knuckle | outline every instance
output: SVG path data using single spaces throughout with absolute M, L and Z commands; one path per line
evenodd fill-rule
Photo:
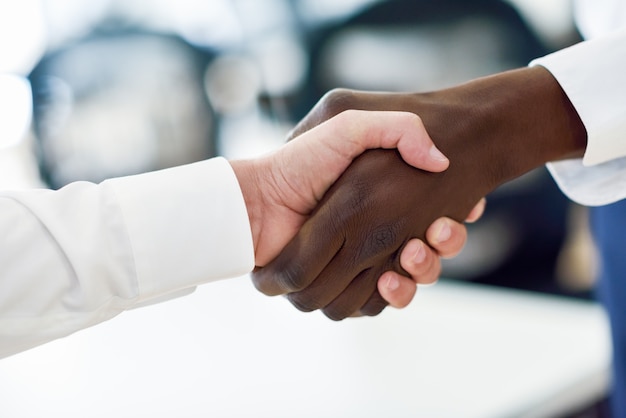
M 371 203 L 368 198 L 372 195 L 372 185 L 361 177 L 350 178 L 349 188 L 347 188 L 346 193 L 342 193 L 342 200 L 345 200 L 345 207 L 352 209 L 344 212 L 353 216 L 366 213 L 366 209 Z
M 423 122 L 420 116 L 414 113 L 410 112 L 403 112 L 403 116 L 401 117 L 405 118 L 406 123 L 410 125 L 415 125 L 417 124 L 419 126 L 423 125 Z
M 353 108 L 354 100 L 354 92 L 348 89 L 342 88 L 335 88 L 326 93 L 320 100 L 320 107 L 325 117 L 328 118 L 335 116 L 345 111 Z
M 384 229 L 379 229 L 373 232 L 372 237 L 373 246 L 380 249 L 385 249 L 389 247 L 395 240 L 396 233 L 390 228 L 382 228 Z
M 399 226 L 395 223 L 390 223 L 386 224 L 380 225 L 372 229 L 364 241 L 360 253 L 362 257 L 368 258 L 387 253 L 391 250 L 396 250 L 398 246 Z
M 250 275 L 253 284 L 256 289 L 267 296 L 275 296 L 284 293 L 277 285 L 278 281 L 276 279 L 277 274 L 274 268 L 270 267 L 262 267 L 264 268 L 255 269 Z
M 321 310 L 325 316 L 334 321 L 340 321 L 346 318 L 351 316 L 354 312 L 347 309 L 344 307 L 331 305 Z
M 361 314 L 367 316 L 376 316 L 384 310 L 389 303 L 381 297 L 377 295 L 372 297 L 360 311 Z
M 300 292 L 296 293 L 291 293 L 286 296 L 290 302 L 295 307 L 299 310 L 305 312 L 310 312 L 322 308 L 321 302 L 314 297 L 310 295 L 303 293 Z
M 305 287 L 306 283 L 306 280 L 303 267 L 298 263 L 291 263 L 284 266 L 278 271 L 275 274 L 275 279 L 278 285 L 287 292 L 293 292 L 298 291 Z
M 268 296 L 274 296 L 276 293 L 276 291 L 268 286 L 268 282 L 265 278 L 265 274 L 253 273 L 251 275 L 251 279 L 254 286 L 258 291 Z

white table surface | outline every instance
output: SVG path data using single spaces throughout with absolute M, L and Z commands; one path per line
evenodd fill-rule
M 609 379 L 610 345 L 605 313 L 595 304 L 480 286 L 441 281 L 435 286 L 420 289 L 412 305 L 404 310 L 387 310 L 378 317 L 332 322 L 319 313 L 300 313 L 282 298 L 269 298 L 256 292 L 246 277 L 207 285 L 184 298 L 124 313 L 112 321 L 0 361 L 0 417 L 14 418 L 29 417 L 259 417 L 284 418 L 313 417 L 451 417 L 458 418 L 549 417 L 566 408 L 579 406 L 598 398 L 607 390 Z

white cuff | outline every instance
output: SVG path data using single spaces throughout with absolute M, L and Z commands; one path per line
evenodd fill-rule
M 139 303 L 200 284 L 219 279 L 239 276 L 250 272 L 254 266 L 254 252 L 247 210 L 237 179 L 229 163 L 224 158 L 216 158 L 206 161 L 145 174 L 106 181 L 102 184 L 112 188 L 119 202 L 128 231 L 134 257 L 140 297 Z
M 550 71 L 559 83 L 576 109 L 587 131 L 588 137 L 587 147 L 583 160 L 583 165 L 590 166 L 626 156 L 626 107 L 623 102 L 626 95 L 626 83 L 623 78 L 626 73 L 626 30 L 622 30 L 608 36 L 589 41 L 583 42 L 533 61 L 529 65 L 541 65 Z

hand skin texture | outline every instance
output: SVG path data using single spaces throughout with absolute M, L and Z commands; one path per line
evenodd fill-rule
M 272 154 L 253 160 L 230 161 L 241 188 L 249 217 L 253 240 L 256 266 L 263 266 L 277 256 L 282 248 L 293 238 L 322 198 L 329 187 L 344 171 L 355 158 L 369 148 L 393 148 L 408 163 L 426 170 L 437 171 L 445 170 L 448 166 L 448 159 L 438 151 L 423 128 L 420 119 L 412 113 L 394 112 L 347 110 L 322 123 L 291 141 Z M 427 267 L 423 274 L 430 276 L 437 266 Z M 446 246 L 454 249 L 454 244 Z
M 461 251 L 467 239 L 467 229 L 463 224 L 446 217 L 442 217 L 436 220 L 426 231 L 426 243 L 418 239 L 412 239 L 405 245 L 400 256 L 400 266 L 410 274 L 410 278 L 391 270 L 384 273 L 379 279 L 377 285 L 381 297 L 393 307 L 400 308 L 406 307 L 413 299 L 417 290 L 417 284 L 432 284 L 436 282 L 441 272 L 441 258 L 453 257 Z M 476 205 L 465 222 L 474 222 L 482 215 L 486 202 L 484 198 Z
M 407 111 L 419 115 L 428 133 L 437 146 L 450 160 L 449 169 L 439 173 L 430 173 L 408 166 L 394 150 L 372 150 L 360 155 L 329 190 L 312 216 L 276 259 L 254 274 L 253 279 L 257 288 L 268 295 L 288 293 L 289 300 L 302 311 L 321 309 L 329 318 L 337 320 L 356 315 L 378 315 L 387 304 L 377 289 L 377 280 L 387 269 L 406 275 L 400 264 L 401 250 L 412 237 L 424 240 L 427 228 L 435 219 L 445 216 L 462 221 L 479 200 L 500 185 L 550 161 L 582 156 L 586 145 L 586 131 L 575 110 L 553 76 L 544 67 L 531 67 L 502 73 L 479 79 L 448 89 L 422 94 L 385 94 L 336 90 L 325 96 L 295 130 L 295 136 L 346 109 Z

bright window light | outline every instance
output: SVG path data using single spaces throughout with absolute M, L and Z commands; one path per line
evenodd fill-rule
M 0 149 L 16 144 L 23 138 L 30 125 L 32 114 L 32 95 L 29 82 L 23 77 L 12 75 L 4 75 L 0 74 L 0 113 Z

